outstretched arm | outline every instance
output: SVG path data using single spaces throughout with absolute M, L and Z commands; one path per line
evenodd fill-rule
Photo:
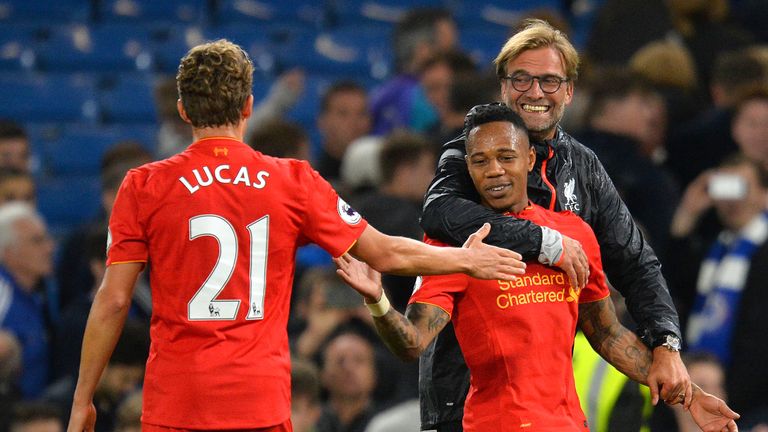
M 598 301 L 580 304 L 579 309 L 579 326 L 595 350 L 608 362 L 631 379 L 642 384 L 648 385 L 648 376 L 652 362 L 652 353 L 634 333 L 630 331 L 618 321 L 611 299 L 607 298 Z M 734 412 L 720 399 L 703 391 L 696 384 L 682 386 L 671 391 L 665 401 L 669 404 L 674 404 L 692 401 L 684 406 L 689 409 L 694 421 L 706 432 L 724 431 L 733 432 L 738 430 L 734 420 L 740 417 Z M 659 401 L 659 389 L 649 385 L 654 406 Z
M 525 264 L 518 253 L 508 250 L 485 244 L 482 241 L 489 232 L 491 226 L 486 224 L 470 237 L 463 248 L 437 247 L 411 239 L 384 235 L 370 225 L 367 226 L 358 240 L 348 252 L 363 260 L 379 272 L 405 275 L 425 275 L 463 273 L 482 279 L 493 279 L 512 280 L 524 272 Z
M 438 333 L 443 329 L 450 319 L 449 315 L 443 310 L 433 305 L 416 303 L 409 305 L 404 316 L 391 307 L 386 299 L 381 283 L 381 276 L 378 272 L 367 265 L 345 254 L 341 257 L 334 260 L 338 268 L 337 274 L 363 296 L 366 304 L 373 305 L 372 312 L 374 323 L 378 333 L 391 352 L 403 360 L 408 361 L 416 360 Z

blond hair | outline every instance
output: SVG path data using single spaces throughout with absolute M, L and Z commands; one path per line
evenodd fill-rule
M 659 40 L 648 43 L 632 55 L 629 61 L 631 69 L 653 83 L 659 85 L 679 88 L 688 91 L 693 90 L 697 84 L 697 78 L 696 67 L 692 56 L 686 47 L 680 44 L 666 40 Z
M 199 45 L 191 49 L 181 60 L 176 78 L 179 97 L 191 123 L 196 128 L 225 126 L 237 124 L 242 118 L 242 110 L 249 95 L 251 95 L 253 67 L 248 55 L 237 45 L 224 39 Z
M 549 47 L 556 49 L 561 55 L 565 67 L 567 79 L 574 80 L 578 77 L 579 57 L 577 52 L 564 33 L 556 29 L 544 20 L 536 19 L 524 20 L 522 29 L 507 41 L 494 61 L 498 78 L 503 78 L 506 74 L 506 66 L 508 62 L 514 59 L 527 50 Z

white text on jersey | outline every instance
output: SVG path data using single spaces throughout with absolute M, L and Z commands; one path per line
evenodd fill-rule
M 198 169 L 192 169 L 193 178 L 197 181 L 194 185 L 183 176 L 179 178 L 180 182 L 189 190 L 190 194 L 193 194 L 202 187 L 206 187 L 210 185 L 215 181 L 222 184 L 227 184 L 236 185 L 240 184 L 261 189 L 266 186 L 266 179 L 270 174 L 266 171 L 260 171 L 256 174 L 255 179 L 252 183 L 247 167 L 241 167 L 233 179 L 230 175 L 233 171 L 228 164 L 223 164 L 215 167 L 212 171 L 208 166 L 202 166 L 202 176 Z

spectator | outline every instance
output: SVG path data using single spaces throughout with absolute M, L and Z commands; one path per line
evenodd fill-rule
M 371 120 L 368 105 L 368 99 L 365 89 L 357 83 L 349 81 L 339 81 L 328 88 L 321 100 L 317 123 L 318 129 L 322 138 L 320 153 L 314 165 L 315 169 L 325 178 L 332 182 L 339 179 L 341 162 L 344 154 L 349 145 L 355 140 L 369 133 L 371 124 Z
M 737 103 L 731 129 L 732 136 L 741 151 L 747 156 L 761 163 L 765 169 L 768 169 L 768 80 L 765 86 L 760 86 L 749 92 Z
M 24 399 L 32 399 L 40 395 L 49 381 L 49 348 L 44 301 L 40 292 L 36 291 L 42 280 L 52 272 L 54 244 L 48 233 L 42 218 L 32 207 L 25 203 L 15 202 L 0 206 L 0 300 L 0 328 L 8 329 L 22 344 L 23 368 L 19 383 Z
M 0 431 L 8 431 L 12 417 L 12 409 L 16 402 L 20 401 L 18 382 L 22 369 L 22 347 L 14 334 L 1 328 L 0 330 Z
M 11 167 L 0 168 L 0 205 L 12 201 L 24 201 L 34 206 L 36 203 L 36 190 L 34 180 L 31 174 L 27 171 Z
M 434 173 L 436 158 L 430 144 L 420 135 L 402 131 L 394 133 L 387 137 L 379 155 L 379 164 L 382 175 L 382 183 L 378 191 L 372 192 L 353 202 L 354 207 L 371 223 L 387 234 L 407 237 L 419 240 L 424 236 L 418 221 L 421 215 L 421 202 Z M 415 278 L 386 275 L 383 281 L 397 310 L 405 310 Z
M 466 54 L 457 50 L 449 51 L 439 52 L 425 62 L 420 75 L 420 85 L 428 102 L 435 111 L 437 117 L 432 125 L 428 125 L 430 130 L 438 126 L 450 109 L 450 94 L 453 81 L 459 77 L 468 74 L 476 73 L 476 66 L 471 58 Z
M 654 131 L 659 129 L 656 113 L 653 109 L 653 104 L 659 101 L 659 96 L 637 76 L 624 69 L 610 69 L 595 74 L 590 104 L 587 113 L 588 129 L 575 136 L 579 141 L 585 143 L 596 153 L 633 216 L 645 228 L 654 250 L 665 252 L 671 218 L 679 195 L 678 187 L 669 173 L 654 164 L 649 156 L 641 151 L 643 144 L 655 139 Z
M 291 404 L 291 421 L 294 432 L 314 432 L 321 413 L 320 394 L 320 383 L 319 372 L 312 362 L 300 360 L 293 360 L 291 368 L 291 393 L 292 397 Z
M 373 393 L 377 380 L 375 364 L 374 348 L 368 340 L 357 333 L 347 331 L 341 332 L 330 339 L 323 352 L 321 379 L 323 386 L 328 391 L 328 399 L 324 406 L 317 428 L 317 432 L 363 432 L 376 411 L 373 405 Z
M 101 176 L 101 211 L 95 220 L 89 221 L 74 230 L 63 240 L 57 264 L 56 276 L 58 281 L 60 306 L 63 311 L 72 302 L 83 296 L 87 297 L 96 281 L 92 277 L 90 264 L 88 258 L 84 256 L 82 247 L 89 232 L 97 227 L 106 228 L 118 190 L 126 172 L 130 169 L 152 161 L 152 155 L 138 142 L 128 140 L 116 143 L 102 156 L 100 172 Z M 133 311 L 140 310 L 143 315 L 148 318 L 151 310 L 148 287 L 145 283 L 136 290 L 137 306 Z
M 0 120 L 0 168 L 10 167 L 25 171 L 31 171 L 30 163 L 31 155 L 28 135 L 24 129 L 18 124 L 14 122 L 6 120 Z
M 14 416 L 11 423 L 10 432 L 64 432 L 64 426 L 61 417 L 62 414 L 58 408 L 52 405 L 44 403 L 24 403 L 17 405 L 14 409 Z
M 298 124 L 281 120 L 274 120 L 264 124 L 254 131 L 250 136 L 248 144 L 256 150 L 268 155 L 283 158 L 290 158 L 302 160 L 310 160 L 310 150 L 309 137 L 303 128 Z
M 709 90 L 714 105 L 689 122 L 678 125 L 669 125 L 672 128 L 668 145 L 668 165 L 682 185 L 688 184 L 705 170 L 717 166 L 725 156 L 736 151 L 737 147 L 731 134 L 731 126 L 734 107 L 742 94 L 755 86 L 768 82 L 768 68 L 748 51 L 726 52 L 716 58 L 712 74 L 712 80 Z
M 731 405 L 748 420 L 749 412 L 768 406 L 768 371 L 763 364 L 768 352 L 768 344 L 754 342 L 768 334 L 764 310 L 768 302 L 764 288 L 768 282 L 765 269 L 768 264 L 768 217 L 765 204 L 768 197 L 768 174 L 762 166 L 740 153 L 725 160 L 717 170 L 704 173 L 689 186 L 675 215 L 672 232 L 680 236 L 689 234 L 695 227 L 703 211 L 710 207 L 715 208 L 724 228 L 701 262 L 695 296 L 686 332 L 690 350 L 709 352 L 717 356 L 726 369 L 726 386 Z M 691 244 L 688 249 L 679 249 L 677 253 L 692 257 L 704 255 Z
M 117 417 L 114 432 L 141 432 L 142 391 L 137 390 L 128 395 L 118 407 L 117 412 Z
M 423 131 L 437 120 L 436 113 L 427 103 L 419 83 L 419 77 L 427 61 L 437 53 L 455 48 L 457 41 L 457 31 L 455 22 L 449 12 L 443 9 L 417 8 L 410 11 L 397 23 L 393 36 L 393 45 L 396 75 L 373 91 L 371 97 L 371 109 L 373 120 L 373 134 L 384 135 L 398 128 L 408 128 Z

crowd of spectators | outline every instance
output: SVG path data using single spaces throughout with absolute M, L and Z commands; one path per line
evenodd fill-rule
M 585 60 L 564 127 L 598 156 L 660 259 L 685 332 L 686 360 L 692 379 L 742 413 L 741 430 L 768 431 L 768 343 L 764 312 L 768 304 L 768 150 L 768 35 L 750 11 L 768 9 L 766 1 L 732 0 L 603 1 L 581 53 Z M 460 132 L 465 114 L 473 105 L 499 99 L 499 88 L 490 64 L 478 64 L 458 44 L 460 28 L 447 9 L 413 9 L 393 27 L 394 74 L 370 90 L 361 82 L 342 79 L 325 89 L 314 125 L 287 120 L 284 113 L 303 103 L 306 70 L 291 69 L 276 79 L 267 97 L 259 102 L 249 126 L 248 144 L 264 154 L 308 160 L 366 218 L 384 233 L 421 239 L 421 201 L 433 175 L 440 146 Z M 93 296 L 104 271 L 107 220 L 122 178 L 129 168 L 181 151 L 190 142 L 189 130 L 176 114 L 173 77 L 159 81 L 155 92 L 159 131 L 154 153 L 133 142 L 115 143 L 101 160 L 101 210 L 98 218 L 68 232 L 51 234 L 36 206 L 35 155 L 23 125 L 0 120 L 0 431 L 63 431 L 76 377 L 83 331 Z M 292 422 L 296 431 L 333 432 L 417 430 L 417 365 L 398 362 L 377 338 L 369 314 L 356 295 L 335 277 L 329 256 L 309 246 L 300 250 L 289 327 L 294 362 Z M 139 430 L 143 366 L 148 350 L 151 287 L 144 276 L 136 288 L 129 320 L 97 393 L 98 432 Z M 404 311 L 414 279 L 388 276 L 383 282 L 395 308 Z M 653 414 L 652 431 L 691 430 L 679 412 L 661 407 Z M 558 10 L 536 11 L 569 32 L 569 21 Z

